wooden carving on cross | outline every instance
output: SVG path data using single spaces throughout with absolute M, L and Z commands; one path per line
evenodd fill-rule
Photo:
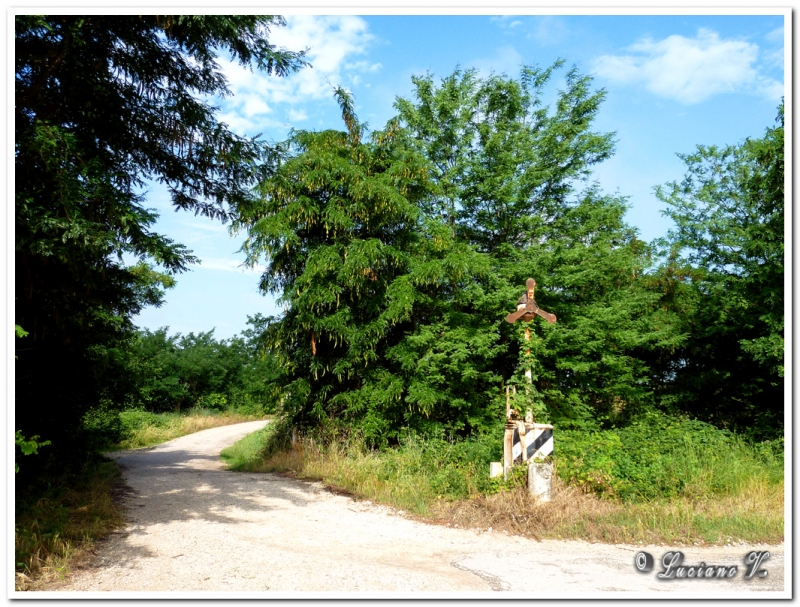
M 530 408 L 522 421 L 520 414 L 511 406 L 512 392 L 516 398 L 516 386 L 506 386 L 506 423 L 504 441 L 504 455 L 503 466 L 504 474 L 507 478 L 509 468 L 518 460 L 524 462 L 552 454 L 553 446 L 552 436 L 553 426 L 548 424 L 534 424 L 533 412 Z M 556 322 L 556 316 L 538 307 L 534 297 L 536 282 L 530 277 L 526 282 L 526 290 L 517 302 L 517 310 L 507 315 L 505 320 L 513 325 L 517 320 L 532 321 L 537 314 L 551 324 Z M 529 342 L 531 338 L 531 326 L 525 326 L 524 339 Z M 529 366 L 524 372 L 529 384 L 532 384 L 532 370 Z M 530 355 L 530 348 L 526 353 Z
M 513 312 L 506 316 L 505 320 L 512 324 L 518 320 L 531 321 L 537 314 L 551 324 L 556 322 L 556 316 L 539 308 L 534 298 L 534 291 L 536 284 L 535 279 L 529 278 L 526 282 L 527 289 L 518 300 L 517 307 L 517 311 Z
M 537 314 L 552 324 L 556 322 L 556 316 L 539 308 L 534 297 L 534 292 L 536 284 L 535 279 L 529 278 L 526 282 L 527 289 L 518 300 L 517 307 L 517 311 L 513 312 L 506 316 L 506 321 L 513 324 L 518 320 L 530 321 L 534 319 Z M 510 405 L 510 385 L 506 387 L 507 398 L 507 403 L 506 412 L 508 420 L 519 420 L 520 416 Z M 524 336 L 526 341 L 530 342 L 531 338 L 530 327 L 526 325 Z M 525 370 L 525 375 L 529 383 L 532 383 L 532 370 L 530 367 Z M 533 422 L 532 413 L 530 410 L 526 416 Z M 516 395 L 516 387 L 513 387 L 514 393 Z M 528 349 L 526 354 L 530 354 L 530 349 Z

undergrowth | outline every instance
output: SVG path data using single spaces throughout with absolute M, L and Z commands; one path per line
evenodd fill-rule
M 14 534 L 15 552 L 15 590 L 35 590 L 45 583 L 64 576 L 77 563 L 90 555 L 93 542 L 124 525 L 123 510 L 114 496 L 114 492 L 119 489 L 119 469 L 114 461 L 94 458 L 86 464 L 80 474 L 69 476 L 44 488 L 40 486 L 31 491 L 20 491 L 16 497 Z
M 526 491 L 524 466 L 516 467 L 509 480 L 488 478 L 489 462 L 501 460 L 502 443 L 488 436 L 459 441 L 409 435 L 398 446 L 379 450 L 366 449 L 356 433 L 347 437 L 306 436 L 292 445 L 285 425 L 274 423 L 222 452 L 223 457 L 234 470 L 286 472 L 302 478 L 316 479 L 358 497 L 388 504 L 445 524 L 503 530 L 528 536 L 610 542 L 683 544 L 744 542 L 776 543 L 783 542 L 784 496 L 782 442 L 751 444 L 741 438 L 700 422 L 652 414 L 625 428 L 587 433 L 557 430 L 553 500 L 545 504 L 533 502 Z
M 264 419 L 264 415 L 245 414 L 229 411 L 216 411 L 200 409 L 192 409 L 181 413 L 153 413 L 141 410 L 130 410 L 120 412 L 119 416 L 122 428 L 121 440 L 107 447 L 115 449 L 131 449 L 151 446 L 189 434 L 210 428 L 239 423 Z

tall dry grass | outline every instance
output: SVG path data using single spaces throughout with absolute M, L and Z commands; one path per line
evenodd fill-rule
M 37 590 L 63 577 L 78 564 L 90 557 L 96 540 L 124 526 L 123 509 L 115 496 L 121 489 L 119 472 L 116 463 L 110 461 L 92 462 L 86 467 L 81 478 L 74 482 L 50 488 L 45 495 L 16 505 L 15 530 L 15 590 Z
M 148 447 L 203 430 L 216 427 L 238 423 L 264 419 L 264 416 L 250 415 L 227 411 L 211 414 L 205 411 L 192 410 L 187 414 L 157 414 L 135 411 L 121 413 L 126 437 L 112 448 L 121 450 Z
M 767 477 L 754 477 L 747 483 L 738 485 L 735 493 L 727 495 L 690 494 L 676 497 L 635 501 L 624 501 L 585 492 L 554 477 L 552 501 L 542 504 L 531 497 L 519 475 L 508 483 L 499 483 L 492 495 L 479 490 L 477 479 L 467 479 L 467 495 L 461 498 L 440 494 L 432 476 L 421 473 L 415 450 L 367 451 L 351 445 L 334 442 L 325 448 L 307 440 L 262 458 L 257 447 L 262 447 L 268 435 L 267 429 L 258 437 L 254 437 L 233 462 L 233 468 L 253 471 L 289 473 L 300 478 L 319 480 L 337 490 L 402 509 L 423 519 L 445 525 L 501 531 L 539 539 L 576 539 L 601 542 L 679 545 L 745 543 L 781 543 L 784 538 L 784 491 L 782 483 L 769 482 Z
M 471 499 L 437 503 L 433 516 L 440 522 L 463 527 L 500 530 L 538 539 L 579 539 L 587 541 L 611 543 L 683 545 L 745 543 L 782 543 L 784 538 L 784 496 L 782 487 L 766 487 L 754 484 L 736 496 L 726 496 L 715 499 L 695 500 L 683 497 L 635 503 L 600 498 L 563 483 L 556 476 L 550 503 L 541 503 L 531 498 L 525 486 L 488 496 L 476 496 Z

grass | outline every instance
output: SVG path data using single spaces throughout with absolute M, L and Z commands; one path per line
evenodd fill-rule
M 671 546 L 744 543 L 749 544 L 774 544 L 783 542 L 783 488 L 778 486 L 764 487 L 755 483 L 740 495 L 700 500 L 682 497 L 634 502 L 624 502 L 581 492 L 555 478 L 553 500 L 545 505 L 531 501 L 524 486 L 490 496 L 476 496 L 471 499 L 444 503 L 437 509 L 436 518 L 446 523 L 467 527 L 492 528 L 539 539 L 578 539 L 595 542 L 641 544 L 662 544 Z
M 139 410 L 124 411 L 120 413 L 124 439 L 111 448 L 115 450 L 133 449 L 152 446 L 186 435 L 210 428 L 239 423 L 264 419 L 263 415 L 244 414 L 231 411 L 218 412 L 199 409 L 191 409 L 184 413 L 152 413 Z
M 15 506 L 15 590 L 39 590 L 64 577 L 72 570 L 91 557 L 97 540 L 124 526 L 124 511 L 117 496 L 123 491 L 119 469 L 116 463 L 104 458 L 96 458 L 86 465 L 79 475 L 50 483 L 46 489 L 40 488 L 36 494 L 19 497 Z M 151 446 L 208 428 L 261 419 L 265 416 L 247 415 L 231 412 L 216 412 L 195 409 L 183 414 L 156 414 L 135 410 L 121 412 L 120 418 L 124 440 L 110 447 L 114 449 L 127 449 Z
M 445 525 L 501 531 L 537 538 L 568 539 L 616 543 L 682 545 L 748 543 L 781 543 L 784 538 L 784 478 L 776 472 L 777 462 L 759 467 L 735 443 L 718 457 L 702 452 L 691 462 L 695 476 L 683 484 L 680 493 L 649 497 L 635 492 L 625 499 L 608 491 L 598 493 L 591 485 L 564 481 L 557 459 L 552 501 L 545 504 L 531 500 L 524 482 L 524 467 L 507 482 L 488 478 L 488 468 L 464 456 L 466 447 L 451 444 L 449 454 L 441 441 L 426 441 L 411 437 L 397 448 L 368 452 L 355 441 L 335 441 L 324 447 L 308 439 L 286 449 L 268 448 L 280 425 L 276 424 L 249 436 L 222 452 L 230 469 L 260 472 L 284 472 L 301 478 L 317 480 L 361 499 L 367 499 L 403 509 L 423 519 Z M 567 469 L 574 478 L 574 464 Z
M 242 470 L 257 466 L 260 459 L 260 452 L 269 435 L 269 425 L 263 429 L 246 436 L 221 452 L 221 458 L 231 469 Z
M 124 525 L 123 509 L 114 495 L 119 489 L 119 470 L 115 462 L 103 459 L 92 461 L 84 467 L 80 475 L 51 486 L 39 495 L 18 498 L 15 508 L 15 590 L 36 590 L 53 581 L 63 577 L 78 564 L 90 557 L 95 541 Z

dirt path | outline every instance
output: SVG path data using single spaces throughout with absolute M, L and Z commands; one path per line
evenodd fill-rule
M 410 520 L 388 508 L 332 494 L 317 483 L 302 482 L 270 474 L 226 472 L 218 456 L 221 449 L 265 425 L 262 421 L 204 430 L 148 450 L 114 454 L 133 492 L 127 500 L 129 527 L 100 544 L 95 564 L 48 591 L 36 595 L 115 598 L 115 591 L 134 598 L 191 596 L 192 592 L 271 598 L 290 596 L 337 596 L 338 591 L 375 597 L 440 596 L 507 598 L 646 596 L 656 597 L 751 596 L 766 598 L 784 590 L 784 547 L 684 548 L 685 564 L 738 565 L 738 575 L 729 580 L 690 579 L 665 581 L 656 579 L 661 557 L 669 547 L 640 547 L 546 540 L 541 542 L 497 533 L 447 528 Z M 762 566 L 768 577 L 745 580 L 742 558 L 751 550 L 770 550 L 771 556 Z M 634 570 L 634 555 L 644 549 L 656 557 L 656 567 L 646 575 Z

